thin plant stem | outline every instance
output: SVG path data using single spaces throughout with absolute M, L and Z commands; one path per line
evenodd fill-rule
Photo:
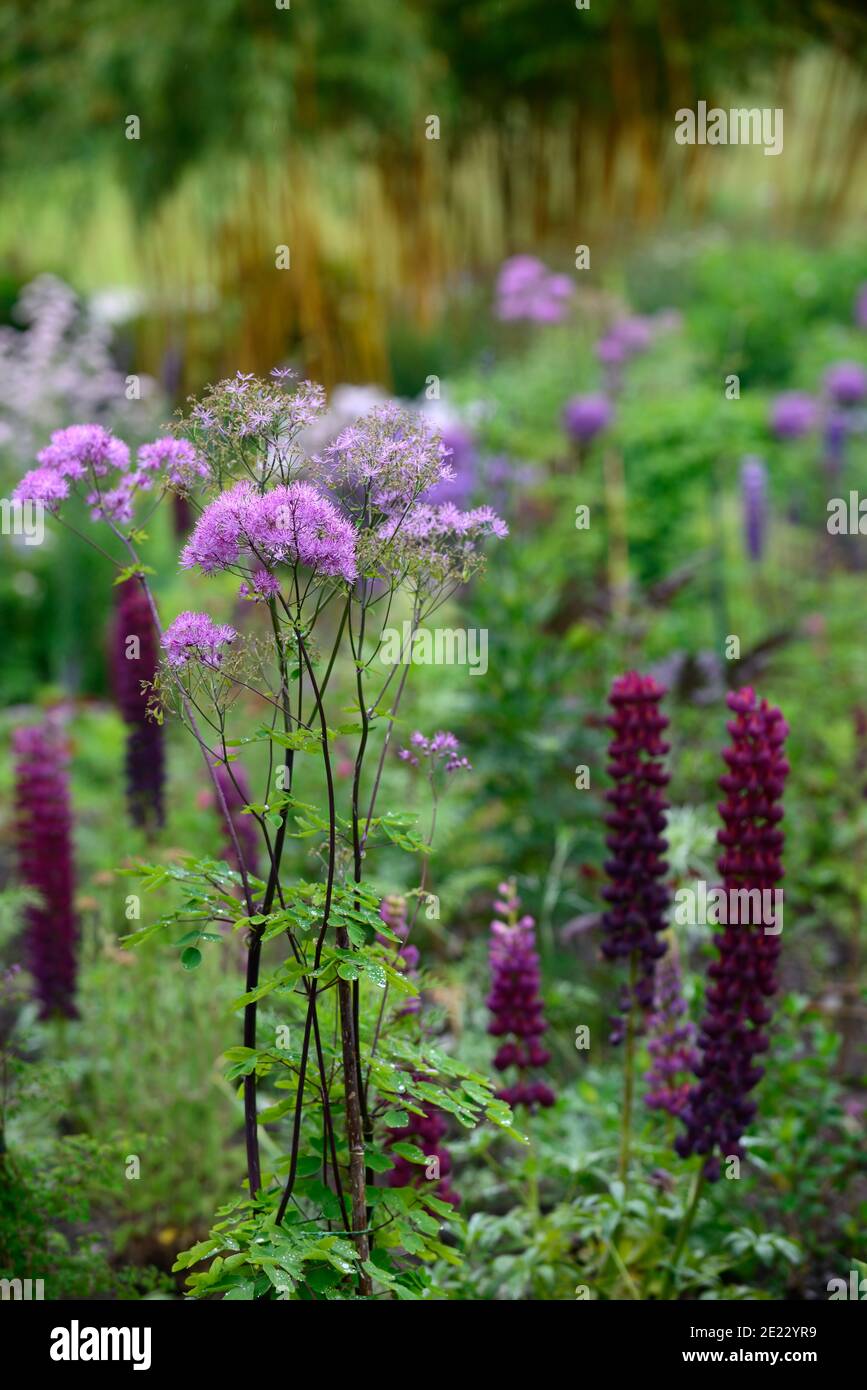
M 680 1228 L 670 1264 L 663 1283 L 660 1297 L 665 1300 L 676 1281 L 679 1263 L 685 1247 L 693 1223 L 705 1182 L 704 1169 L 702 1165 L 696 1173 L 689 1202 Z
M 619 1176 L 622 1183 L 627 1184 L 630 1157 L 632 1116 L 634 1092 L 635 1052 L 635 988 L 638 962 L 637 953 L 633 951 L 630 957 L 629 974 L 629 1008 L 627 1016 L 624 1066 L 619 1167 Z

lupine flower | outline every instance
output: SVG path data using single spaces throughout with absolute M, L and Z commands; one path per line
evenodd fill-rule
M 637 971 L 633 996 L 625 986 L 621 998 L 621 1014 L 629 1013 L 634 1004 L 644 1011 L 652 1007 L 654 968 L 666 948 L 659 935 L 665 928 L 669 893 L 661 881 L 667 872 L 665 831 L 667 802 L 663 790 L 669 779 L 661 762 L 670 746 L 660 737 L 670 721 L 657 709 L 665 690 L 651 677 L 632 672 L 614 680 L 609 698 L 614 712 L 606 721 L 613 731 L 609 749 L 608 773 L 616 785 L 605 794 L 613 810 L 604 818 L 612 833 L 605 839 L 612 856 L 604 865 L 611 884 L 602 891 L 609 906 L 603 916 L 603 954 L 610 960 L 634 958 Z M 622 1039 L 622 1020 L 616 1021 L 612 1042 Z
M 59 1014 L 73 1019 L 78 1014 L 75 1006 L 77 929 L 73 904 L 74 881 L 67 749 L 57 726 L 48 720 L 41 725 L 16 729 L 13 735 L 13 749 L 16 763 L 16 829 L 19 873 L 23 883 L 38 891 L 40 903 L 26 909 L 28 965 L 35 982 L 42 1018 Z
M 730 922 L 715 938 L 719 959 L 708 968 L 709 981 L 699 1039 L 701 1059 L 694 1071 L 698 1079 L 681 1114 L 687 1131 L 675 1143 L 682 1158 L 697 1153 L 705 1157 L 704 1174 L 712 1182 L 720 1176 L 720 1158 L 744 1156 L 739 1139 L 757 1110 L 749 1095 L 764 1073 L 756 1058 L 769 1049 L 766 1027 L 772 1017 L 770 1002 L 777 988 L 775 972 L 780 946 L 779 925 Z M 733 741 L 723 754 L 728 770 L 719 783 L 726 796 L 719 809 L 725 827 L 717 833 L 723 852 L 717 864 L 728 894 L 741 890 L 773 890 L 783 876 L 781 859 L 784 837 L 778 825 L 784 816 L 781 800 L 789 767 L 783 750 L 788 729 L 780 710 L 758 701 L 752 688 L 746 687 L 726 700 L 735 717 L 726 724 Z
M 569 276 L 552 273 L 539 258 L 527 255 L 518 255 L 505 261 L 499 271 L 496 287 L 496 314 L 503 321 L 525 320 L 534 322 L 553 323 L 562 321 L 568 315 L 569 303 L 574 293 L 574 284 Z
M 164 821 L 164 731 L 162 725 L 148 716 L 148 696 L 141 683 L 153 681 L 158 662 L 158 647 L 150 605 L 139 581 L 131 577 L 117 588 L 116 613 L 112 637 L 112 666 L 113 682 L 119 709 L 127 728 L 126 769 L 128 806 L 133 823 L 140 826 L 162 825 Z
M 789 391 L 778 394 L 773 403 L 771 413 L 771 427 L 775 435 L 782 440 L 791 440 L 799 438 L 811 432 L 817 425 L 820 413 L 817 401 L 806 393 L 798 391 Z
M 861 328 L 867 328 L 867 284 L 863 284 L 859 289 L 856 299 L 855 306 L 855 321 L 857 326 Z
M 226 804 L 226 808 L 243 857 L 244 867 L 248 874 L 257 875 L 259 842 L 256 822 L 250 814 L 244 814 L 242 809 L 252 801 L 248 780 L 244 770 L 236 760 L 231 763 L 231 771 L 223 761 L 214 760 L 213 764 L 216 778 Z M 224 860 L 234 869 L 239 870 L 241 866 L 231 836 L 226 832 L 226 838 L 218 856 Z M 222 809 L 214 793 L 212 800 L 224 830 L 226 829 Z
M 540 1040 L 547 1028 L 540 990 L 539 959 L 535 943 L 535 923 L 533 917 L 522 913 L 514 882 L 500 883 L 494 906 L 498 916 L 492 921 L 489 951 L 492 986 L 486 1001 L 491 1017 L 487 1030 L 490 1035 L 504 1039 L 493 1060 L 497 1071 L 518 1070 L 518 1080 L 497 1092 L 497 1096 L 512 1106 L 545 1107 L 555 1104 L 555 1094 L 545 1082 L 531 1079 L 528 1074 L 547 1064 L 551 1056 Z
M 166 652 L 169 665 L 180 669 L 193 659 L 211 667 L 218 667 L 222 659 L 221 648 L 235 640 L 237 633 L 230 625 L 217 625 L 207 614 L 187 611 L 179 615 L 163 633 L 162 645 Z
M 693 1082 L 693 1074 L 699 1059 L 695 1045 L 696 1029 L 687 1016 L 687 1005 L 682 993 L 680 971 L 675 955 L 670 951 L 656 966 L 653 1009 L 647 1020 L 648 1048 L 651 1058 L 651 1066 L 644 1078 L 648 1086 L 644 1101 L 649 1108 L 665 1110 L 672 1115 L 679 1115 L 686 1105 Z
M 762 556 L 765 542 L 767 522 L 767 472 L 762 460 L 753 456 L 748 456 L 742 461 L 741 472 L 741 489 L 745 542 L 748 555 L 754 561 L 759 561 Z
M 859 405 L 867 396 L 867 372 L 859 363 L 843 361 L 829 368 L 825 376 L 825 386 L 831 398 L 837 405 L 845 407 Z
M 850 425 L 847 412 L 839 409 L 833 409 L 828 412 L 825 423 L 824 436 L 825 451 L 824 456 L 824 464 L 828 473 L 834 477 L 838 476 L 842 471 L 844 466 L 847 440 L 849 435 Z
M 417 979 L 420 956 L 418 948 L 407 940 L 410 928 L 407 918 L 407 908 L 406 899 L 401 895 L 390 895 L 382 899 L 380 907 L 380 915 L 384 923 L 398 938 L 401 944 L 397 949 L 396 966 L 411 980 Z M 400 1016 L 418 1013 L 421 1006 L 420 996 L 410 996 L 400 1011 Z M 392 942 L 385 935 L 377 937 L 381 944 L 393 946 Z
M 182 568 L 197 566 L 207 575 L 239 564 L 243 552 L 250 552 L 253 558 L 270 566 L 280 563 L 300 563 L 322 575 L 339 576 L 352 583 L 357 575 L 353 527 L 331 502 L 308 483 L 296 481 L 261 493 L 250 483 L 242 481 L 216 498 L 204 509 L 181 555 Z
M 441 766 L 447 774 L 460 770 L 471 770 L 471 765 L 467 758 L 459 754 L 460 742 L 452 732 L 440 731 L 429 739 L 417 730 L 409 739 L 410 747 L 399 749 L 398 758 L 418 768 L 423 760 L 427 761 L 430 772 L 437 771 Z
M 452 1157 L 442 1143 L 448 1129 L 447 1121 L 440 1109 L 432 1105 L 425 1105 L 423 1115 L 417 1115 L 410 1112 L 408 1125 L 389 1129 L 386 1143 L 409 1142 L 416 1144 L 429 1159 L 425 1168 L 398 1155 L 393 1155 L 394 1165 L 385 1177 L 389 1187 L 396 1188 L 411 1186 L 420 1187 L 430 1185 L 430 1191 L 439 1199 L 457 1207 L 461 1201 L 448 1180 L 452 1171 Z M 428 1168 L 435 1176 L 427 1178 Z
M 589 443 L 598 434 L 610 425 L 613 415 L 613 407 L 608 397 L 602 394 L 575 396 L 566 405 L 563 415 L 564 426 L 568 434 L 579 444 Z

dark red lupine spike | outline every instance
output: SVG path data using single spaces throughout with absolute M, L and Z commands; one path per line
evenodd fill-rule
M 132 823 L 146 829 L 162 826 L 164 820 L 164 731 L 162 725 L 147 715 L 148 698 L 141 685 L 154 679 L 159 657 L 157 636 L 147 597 L 137 579 L 130 579 L 118 586 L 116 613 L 112 637 L 112 676 L 118 706 L 127 728 L 126 768 L 128 809 Z
M 611 855 L 604 866 L 611 883 L 602 892 L 610 906 L 603 916 L 603 953 L 608 960 L 636 957 L 638 970 L 633 1000 L 626 989 L 621 1002 L 624 1013 L 635 1003 L 645 1011 L 652 1006 L 655 962 L 666 952 L 659 935 L 665 928 L 669 893 L 663 881 L 667 872 L 665 835 L 667 802 L 662 791 L 669 779 L 662 762 L 670 745 L 661 737 L 669 722 L 657 707 L 666 690 L 651 677 L 632 672 L 614 680 L 609 697 L 614 712 L 606 721 L 613 732 L 609 748 L 608 771 L 616 785 L 605 793 L 614 810 L 605 820 L 611 832 L 605 840 Z M 619 1041 L 623 1030 L 618 1020 L 612 1040 Z
M 769 923 L 727 924 L 716 936 L 718 959 L 707 970 L 712 986 L 706 991 L 705 1012 L 699 1035 L 701 1061 L 695 1069 L 698 1081 L 681 1116 L 687 1129 L 675 1145 L 680 1156 L 706 1155 L 704 1174 L 711 1182 L 720 1176 L 720 1158 L 743 1157 L 740 1137 L 757 1109 L 748 1096 L 764 1072 L 754 1060 L 769 1048 L 764 1028 L 772 1016 L 767 1003 L 776 991 L 775 971 L 780 949 L 780 934 L 764 930 Z M 718 806 L 724 825 L 717 838 L 724 851 L 717 863 L 725 890 L 774 890 L 784 876 L 780 857 L 784 838 L 777 826 L 784 813 L 780 801 L 789 767 L 783 751 L 788 728 L 779 710 L 757 700 L 753 689 L 747 687 L 726 697 L 737 717 L 727 723 L 733 744 L 723 752 L 724 761 L 732 771 L 720 780 L 727 799 Z
M 43 1019 L 59 1014 L 71 1018 L 78 1017 L 74 1001 L 77 969 L 76 953 L 78 934 L 73 905 L 74 881 L 70 802 L 68 784 L 68 750 L 59 727 L 49 719 L 42 725 L 17 729 L 12 736 L 16 765 L 16 832 L 19 872 L 22 882 L 38 891 L 40 903 L 26 910 L 27 931 L 26 944 L 28 966 L 33 976 Z
M 531 916 L 522 913 L 514 881 L 500 883 L 494 906 L 498 916 L 492 921 L 489 954 L 491 970 L 491 990 L 486 1001 L 491 1016 L 487 1031 L 492 1036 L 504 1039 L 494 1058 L 494 1067 L 501 1072 L 515 1069 L 519 1075 L 513 1083 L 497 1091 L 497 1097 L 514 1107 L 522 1104 L 532 1110 L 553 1105 L 557 1097 L 543 1080 L 533 1080 L 531 1073 L 546 1065 L 551 1055 L 540 1041 L 547 1028 L 540 991 L 540 965 L 535 943 L 535 923 Z

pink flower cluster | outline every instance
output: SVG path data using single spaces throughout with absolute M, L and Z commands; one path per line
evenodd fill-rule
M 282 563 L 299 563 L 324 576 L 339 577 L 351 583 L 357 576 L 354 531 L 349 521 L 311 484 L 298 481 L 261 493 L 250 482 L 240 482 L 214 499 L 203 511 L 180 557 L 183 568 L 197 567 L 209 574 L 236 566 L 245 551 L 260 562 L 259 569 Z M 257 592 L 268 591 L 271 581 L 253 580 Z
M 373 408 L 365 415 L 342 430 L 332 444 L 325 449 L 319 462 L 331 469 L 335 478 L 361 497 L 364 505 L 371 505 L 381 513 L 402 513 L 433 486 L 454 481 L 454 473 L 448 459 L 450 453 L 431 421 L 423 415 L 406 410 L 393 401 Z

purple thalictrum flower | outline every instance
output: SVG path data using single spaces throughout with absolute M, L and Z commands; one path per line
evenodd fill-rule
M 217 625 L 207 614 L 190 611 L 185 611 L 177 617 L 163 633 L 162 642 L 170 666 L 177 668 L 185 666 L 192 660 L 211 667 L 219 667 L 222 659 L 222 648 L 236 639 L 238 633 L 230 625 Z

